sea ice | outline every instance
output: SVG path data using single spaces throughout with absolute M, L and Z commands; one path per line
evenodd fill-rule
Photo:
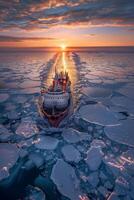
M 121 159 L 122 159 L 127 162 L 131 163 L 134 162 L 134 149 L 132 149 L 128 150 L 127 152 L 125 152 L 121 155 Z
M 122 96 L 116 96 L 111 99 L 111 100 L 115 105 L 122 106 L 126 108 L 133 108 L 134 110 L 134 101 L 130 99 L 126 98 L 128 97 Z
M 7 177 L 8 175 L 9 177 L 9 170 L 12 166 L 13 167 L 17 160 L 19 156 L 19 152 L 17 147 L 15 147 L 17 146 L 13 144 L 1 143 L 0 146 L 0 180 L 1 180 Z
M 44 149 L 49 150 L 54 150 L 57 146 L 59 142 L 59 140 L 55 138 L 48 136 L 40 136 L 37 143 L 35 144 L 36 148 L 42 149 L 46 150 Z
M 90 184 L 91 185 L 95 188 L 95 186 L 96 188 L 99 182 L 98 172 L 94 172 L 90 174 L 88 178 L 88 181 Z
M 121 196 L 126 195 L 127 195 L 129 188 L 129 183 L 122 177 L 118 177 L 115 182 L 115 190 L 118 195 L 123 195 Z
M 54 166 L 52 170 L 51 178 L 56 185 L 59 191 L 65 196 L 72 200 L 79 200 L 80 198 L 81 192 L 79 186 L 79 181 L 72 166 L 65 162 L 61 159 L 59 159 Z
M 102 160 L 103 152 L 102 154 L 101 148 L 92 146 L 93 147 L 90 147 L 89 151 L 87 153 L 86 163 L 87 163 L 91 171 L 92 170 L 93 171 L 98 170 L 99 166 L 100 167 Z
M 101 104 L 97 103 L 99 104 L 86 105 L 82 106 L 79 110 L 79 113 L 82 119 L 83 118 L 85 120 L 90 122 L 91 123 L 97 124 L 101 125 L 106 126 L 112 125 L 119 124 L 119 122 L 116 117 L 115 113 L 111 111 L 106 107 Z
M 8 111 L 7 117 L 8 115 L 8 119 L 13 120 L 19 119 L 19 113 L 13 110 L 9 112 Z
M 129 97 L 129 98 L 134 100 L 134 94 L 132 85 L 131 88 L 128 84 L 128 86 L 124 86 L 124 87 L 118 90 L 118 92 L 119 92 L 124 95 L 128 97 Z
M 9 132 L 10 131 L 1 124 L 0 125 L 0 141 L 2 141 L 3 142 L 8 140 L 8 139 L 12 134 L 13 133 Z
M 87 88 L 83 88 L 82 93 L 87 96 L 89 97 L 96 98 L 101 98 L 110 97 L 112 93 L 113 92 L 109 89 L 94 87 L 85 87 Z
M 9 95 L 5 93 L 0 93 L 0 103 L 4 102 L 5 101 L 9 98 Z
M 63 145 L 62 152 L 64 156 L 66 161 L 70 162 L 70 161 L 78 163 L 81 159 L 81 156 L 79 152 L 74 146 L 70 145 L 65 145 L 64 147 Z
M 30 153 L 29 157 L 34 163 L 37 167 L 38 168 L 42 167 L 45 163 L 45 156 L 44 158 L 41 154 L 33 152 L 34 153 Z
M 33 187 L 29 189 L 31 191 L 26 192 L 29 194 L 23 199 L 26 200 L 46 200 L 45 194 L 41 191 L 43 190 L 40 190 L 40 189 L 36 187 L 36 188 Z
M 107 200 L 120 200 L 120 199 L 116 193 L 114 192 L 112 192 L 108 198 Z
M 134 147 L 134 136 L 133 132 L 134 128 L 134 120 L 128 119 L 126 120 L 122 120 L 122 124 L 115 126 L 113 126 L 105 127 L 105 133 L 108 138 L 119 143 Z
M 109 194 L 108 190 L 104 187 L 103 186 L 99 186 L 98 189 L 97 189 L 104 198 L 107 199 L 107 198 Z
M 15 101 L 18 103 L 24 104 L 27 100 L 28 99 L 24 96 L 17 96 L 16 98 L 15 96 Z
M 18 127 L 16 131 L 16 134 L 21 135 L 27 138 L 28 138 L 38 133 L 39 131 L 35 122 L 33 121 L 27 121 L 29 120 L 23 121 L 22 119 L 22 121 Z
M 72 128 L 67 128 L 69 129 L 64 130 L 62 134 L 62 135 L 64 139 L 65 140 L 69 143 L 76 143 L 83 140 L 88 140 L 88 142 L 91 138 L 91 137 L 88 133 L 82 132 L 80 132 Z
M 118 177 L 118 176 L 120 173 L 123 167 L 120 163 L 115 160 L 115 159 L 108 157 L 109 158 L 104 158 L 103 161 L 107 168 L 107 171 L 116 177 Z
M 103 148 L 107 146 L 106 145 L 103 141 L 98 139 L 94 139 L 91 143 L 91 146 Z

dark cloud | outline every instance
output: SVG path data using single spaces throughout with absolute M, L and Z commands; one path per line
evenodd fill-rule
M 134 25 L 134 0 L 61 0 L 20 0 L 12 0 L 8 1 L 2 0 L 0 2 L 0 29 L 12 28 L 16 28 L 29 29 L 29 30 L 37 28 L 44 28 L 42 29 L 48 28 L 52 26 L 59 25 L 87 24 L 96 25 L 101 25 L 105 24 L 114 25 L 122 25 L 126 26 L 130 25 Z
M 14 37 L 10 36 L 0 35 L 0 42 L 20 42 L 28 40 L 55 40 L 56 38 L 42 37 Z

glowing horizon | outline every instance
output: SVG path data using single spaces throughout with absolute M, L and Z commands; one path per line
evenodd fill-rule
M 92 1 L 86 1 L 82 0 L 74 1 L 65 0 L 63 3 L 59 0 L 50 0 L 42 2 L 34 1 L 22 3 L 18 0 L 16 1 L 4 2 L 0 8 L 0 47 L 60 47 L 64 45 L 68 47 L 86 47 L 109 46 L 134 46 L 134 39 L 133 35 L 134 31 L 134 23 L 132 18 L 133 12 L 134 2 L 118 0 L 118 3 L 113 0 L 107 2 L 98 0 Z

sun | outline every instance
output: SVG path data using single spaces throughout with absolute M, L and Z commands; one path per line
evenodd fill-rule
M 62 51 L 65 51 L 66 49 L 66 45 L 65 44 L 61 44 L 61 46 L 60 46 Z

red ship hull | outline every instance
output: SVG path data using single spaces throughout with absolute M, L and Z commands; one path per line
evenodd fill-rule
M 68 113 L 68 109 L 65 110 L 65 111 L 55 115 L 51 115 L 49 114 L 44 110 L 42 110 L 42 112 L 44 115 L 48 120 L 51 126 L 56 127 L 58 127 L 61 121 L 66 117 Z

